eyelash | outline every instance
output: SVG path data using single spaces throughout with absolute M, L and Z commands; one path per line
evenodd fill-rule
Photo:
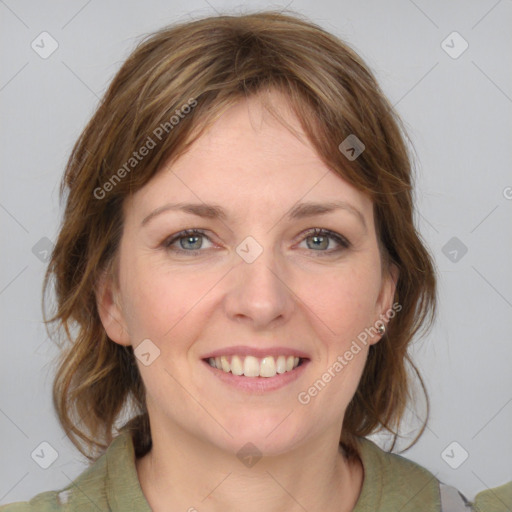
M 325 251 L 311 251 L 318 252 L 320 257 L 332 255 L 340 252 L 346 249 L 350 248 L 351 244 L 346 238 L 332 231 L 322 228 L 314 228 L 305 232 L 301 242 L 308 238 L 316 236 L 328 237 L 335 241 L 340 247 Z M 196 256 L 205 250 L 186 250 L 178 248 L 171 248 L 172 244 L 184 238 L 192 236 L 202 236 L 211 241 L 204 230 L 196 228 L 192 229 L 187 229 L 173 235 L 165 240 L 162 245 L 165 249 L 174 253 L 191 255 Z

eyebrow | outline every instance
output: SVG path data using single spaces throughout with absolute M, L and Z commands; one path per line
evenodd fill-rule
M 324 203 L 307 202 L 294 205 L 286 215 L 289 220 L 306 218 L 312 216 L 326 214 L 341 209 L 347 211 L 355 216 L 363 225 L 366 232 L 367 228 L 365 219 L 362 213 L 356 208 L 350 204 L 344 201 L 335 201 Z M 163 213 L 169 211 L 181 211 L 195 215 L 202 218 L 226 220 L 228 216 L 225 210 L 220 205 L 201 203 L 168 203 L 154 210 L 142 220 L 141 226 L 146 225 L 150 220 Z

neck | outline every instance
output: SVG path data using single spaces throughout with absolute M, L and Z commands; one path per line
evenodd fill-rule
M 142 489 L 153 511 L 182 510 L 192 512 L 228 512 L 242 510 L 252 512 L 264 510 L 270 512 L 286 510 L 291 512 L 338 511 L 351 511 L 357 502 L 363 479 L 363 471 L 360 461 L 347 461 L 339 448 L 339 430 L 319 439 L 313 439 L 283 454 L 255 459 L 245 459 L 245 464 L 235 455 L 197 438 L 178 428 L 163 430 L 152 426 L 153 447 L 147 455 L 135 461 Z

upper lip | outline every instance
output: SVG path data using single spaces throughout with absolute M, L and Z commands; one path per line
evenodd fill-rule
M 206 359 L 224 356 L 232 356 L 236 355 L 245 356 L 253 356 L 257 358 L 263 358 L 267 356 L 293 356 L 305 359 L 309 359 L 309 355 L 305 352 L 294 348 L 274 346 L 265 348 L 260 347 L 240 346 L 233 346 L 219 349 L 209 352 L 202 357 L 202 359 Z

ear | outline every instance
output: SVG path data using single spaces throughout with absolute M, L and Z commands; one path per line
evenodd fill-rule
M 394 263 L 390 263 L 385 270 L 383 274 L 382 284 L 378 302 L 379 312 L 383 314 L 383 315 L 392 307 L 399 275 L 399 269 Z
M 122 307 L 118 298 L 119 294 L 117 285 L 111 272 L 104 271 L 99 278 L 96 288 L 96 302 L 99 315 L 104 328 L 109 338 L 113 341 L 121 345 L 131 345 Z
M 394 264 L 390 263 L 384 271 L 383 274 L 381 288 L 376 304 L 376 316 L 375 321 L 379 326 L 382 322 L 387 327 L 390 318 L 393 318 L 396 314 L 393 307 L 393 301 L 399 276 L 399 268 Z M 381 335 L 372 342 L 374 343 L 378 342 L 381 339 Z M 389 315 L 391 311 L 393 314 Z

